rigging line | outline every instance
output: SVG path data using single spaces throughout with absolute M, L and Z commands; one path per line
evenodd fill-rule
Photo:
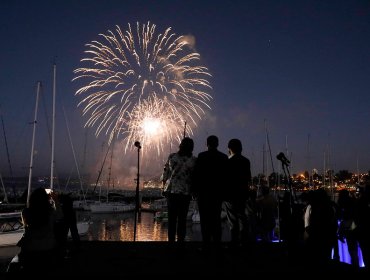
M 80 183 L 81 190 L 83 194 L 83 198 L 85 202 L 86 200 L 86 198 L 83 189 L 82 182 L 79 169 L 77 161 L 73 144 L 71 137 L 68 121 L 68 119 L 65 110 L 64 106 L 62 106 L 63 111 L 66 124 L 67 131 L 68 133 L 68 137 L 71 147 L 77 171 Z
M 9 168 L 10 175 L 13 179 L 13 175 L 11 163 L 9 153 L 7 138 L 5 128 L 3 116 L 1 108 L 1 104 L 0 106 L 0 114 L 2 125 L 3 132 L 5 144 L 6 147 L 7 157 Z
M 68 187 L 74 170 L 74 167 L 72 166 L 70 171 L 69 174 L 68 179 L 67 177 L 67 182 L 66 182 L 64 187 L 64 191 L 66 191 Z
M 30 160 L 29 169 L 28 185 L 27 192 L 27 200 L 26 204 L 28 208 L 29 207 L 29 203 L 31 191 L 32 176 L 33 166 L 34 151 L 35 139 L 36 127 L 37 123 L 38 109 L 39 93 L 40 95 L 41 81 L 37 82 L 37 87 L 36 98 L 34 115 L 34 119 L 32 123 L 33 125 L 32 141 L 31 148 Z
M 4 194 L 3 202 L 8 203 L 8 198 L 5 188 L 2 177 L 1 172 L 0 175 L 0 180 Z
M 111 173 L 113 158 L 114 145 L 115 141 L 115 136 L 112 141 L 112 147 L 110 157 L 110 163 L 108 176 L 107 185 L 107 196 L 106 200 L 108 203 L 109 189 L 111 177 Z M 114 183 L 113 184 L 114 186 Z
M 101 168 L 99 171 L 99 173 L 94 187 L 93 192 L 94 193 L 96 189 L 98 183 L 101 176 L 104 165 L 108 154 L 110 149 L 111 145 L 109 144 L 106 152 L 102 163 Z
M 9 169 L 11 180 L 12 183 L 11 183 L 13 191 L 13 193 L 14 197 L 18 197 L 16 195 L 15 187 L 15 183 L 13 174 L 12 167 L 10 159 L 8 144 L 7 139 L 5 128 L 2 111 L 1 108 L 1 104 L 0 107 L 0 114 L 2 125 L 3 132 L 6 149 L 7 157 L 9 168 Z M 7 200 L 7 197 L 6 198 Z
M 88 129 L 86 126 L 84 136 L 84 141 L 83 156 L 81 166 L 82 177 L 82 181 L 85 182 L 85 177 L 84 177 L 86 174 L 85 168 L 86 162 L 86 157 L 87 145 L 88 133 Z
M 51 150 L 52 148 L 52 133 L 50 127 L 50 121 L 48 111 L 47 109 L 45 95 L 43 89 L 43 85 L 40 89 L 41 100 L 42 102 L 45 120 L 48 136 L 49 146 Z M 54 168 L 56 184 L 58 187 L 58 189 L 61 189 L 59 178 L 56 165 L 56 161 L 54 159 Z
M 46 122 L 46 126 L 48 134 L 48 138 L 50 147 L 51 147 L 51 133 L 49 119 L 48 112 L 46 104 L 45 96 L 42 90 L 42 87 L 41 89 L 41 94 L 42 102 L 44 113 L 45 118 Z
M 267 128 L 267 123 L 265 126 L 266 134 L 266 138 L 269 151 L 271 163 L 272 168 L 272 172 L 275 173 L 274 167 L 272 154 L 270 145 L 269 134 Z
M 33 108 L 29 105 L 34 103 L 34 95 L 26 93 L 25 96 L 20 96 L 17 100 L 17 109 L 21 109 L 17 113 L 17 119 L 24 120 L 20 123 L 19 130 L 15 136 L 15 140 L 13 141 L 11 146 L 13 151 L 21 152 L 28 154 L 29 150 L 28 149 L 28 145 L 24 144 L 25 139 L 28 139 L 29 135 L 27 134 L 29 129 L 30 125 L 29 119 L 33 119 Z M 15 161 L 15 165 L 12 166 L 17 168 L 16 170 L 20 168 L 23 171 L 29 167 L 27 161 L 22 156 L 20 161 L 19 158 L 21 156 L 17 156 L 17 154 L 13 154 L 12 159 L 13 157 L 13 165 Z M 34 87 L 36 92 L 37 83 Z
M 263 177 L 266 176 L 266 181 L 268 180 L 266 164 L 265 155 L 265 144 L 267 143 L 263 143 L 262 152 L 262 171 Z

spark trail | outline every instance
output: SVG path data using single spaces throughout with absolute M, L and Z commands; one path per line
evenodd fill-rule
M 110 142 L 114 137 L 123 136 L 125 141 L 125 151 L 135 141 L 140 141 L 144 147 L 155 149 L 159 155 L 168 144 L 182 140 L 184 123 L 187 123 L 187 131 L 190 136 L 197 123 L 210 107 L 208 103 L 213 97 L 207 92 L 212 89 L 209 80 L 211 76 L 206 67 L 200 65 L 200 54 L 193 51 L 191 43 L 186 36 L 176 36 L 169 27 L 162 33 L 156 34 L 156 25 L 148 23 L 144 24 L 137 23 L 134 31 L 129 23 L 127 30 L 123 30 L 117 25 L 115 31 L 109 31 L 105 34 L 99 34 L 102 41 L 93 41 L 86 45 L 85 56 L 81 61 L 84 66 L 74 70 L 75 76 L 72 81 L 81 80 L 82 86 L 74 93 L 82 98 L 77 106 L 83 106 L 83 115 L 87 116 L 86 127 L 96 127 L 96 135 L 105 132 L 109 137 Z

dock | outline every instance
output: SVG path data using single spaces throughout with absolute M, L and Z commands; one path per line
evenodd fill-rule
M 257 244 L 255 248 L 228 248 L 224 246 L 218 249 L 202 250 L 201 242 L 186 242 L 181 244 L 177 243 L 171 244 L 167 242 L 128 242 L 106 241 L 82 241 L 81 248 L 69 257 L 62 260 L 56 269 L 58 276 L 65 275 L 73 276 L 77 275 L 94 277 L 99 276 L 109 279 L 108 277 L 147 276 L 159 276 L 196 277 L 200 275 L 214 277 L 237 275 L 261 275 L 292 276 L 323 275 L 349 275 L 353 277 L 365 275 L 365 269 L 355 270 L 348 264 L 333 261 L 324 267 L 307 267 L 302 259 L 297 256 L 289 256 L 282 243 Z M 8 255 L 1 254 L 0 247 L 0 263 L 1 275 L 7 276 L 5 269 L 16 251 L 8 251 Z

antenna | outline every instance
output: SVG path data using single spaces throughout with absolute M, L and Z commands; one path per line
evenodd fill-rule
M 54 181 L 54 172 L 55 162 L 54 157 L 55 151 L 54 153 L 55 147 L 55 114 L 56 94 L 56 65 L 54 61 L 53 70 L 53 101 L 52 106 L 53 104 L 52 119 L 52 140 L 51 166 L 50 185 L 50 189 L 53 189 Z

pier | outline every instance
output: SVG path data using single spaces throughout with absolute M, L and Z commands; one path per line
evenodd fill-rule
M 226 245 L 220 248 L 211 250 L 200 250 L 201 242 L 186 242 L 182 244 L 171 244 L 167 242 L 133 242 L 101 241 L 82 241 L 80 249 L 60 262 L 55 270 L 51 271 L 59 276 L 66 275 L 73 278 L 77 275 L 90 276 L 114 277 L 139 276 L 177 276 L 196 277 L 200 275 L 207 276 L 221 276 L 240 275 L 244 276 L 255 275 L 262 277 L 266 275 L 274 275 L 284 277 L 318 276 L 322 275 L 339 276 L 348 275 L 355 277 L 365 275 L 365 269 L 355 270 L 348 264 L 334 261 L 325 266 L 319 267 L 307 267 L 301 257 L 296 255 L 289 255 L 282 243 L 272 243 L 268 244 L 260 243 L 254 248 L 239 248 L 229 249 Z M 7 265 L 18 249 L 9 249 L 0 248 L 0 263 L 1 275 L 9 276 L 5 271 Z

